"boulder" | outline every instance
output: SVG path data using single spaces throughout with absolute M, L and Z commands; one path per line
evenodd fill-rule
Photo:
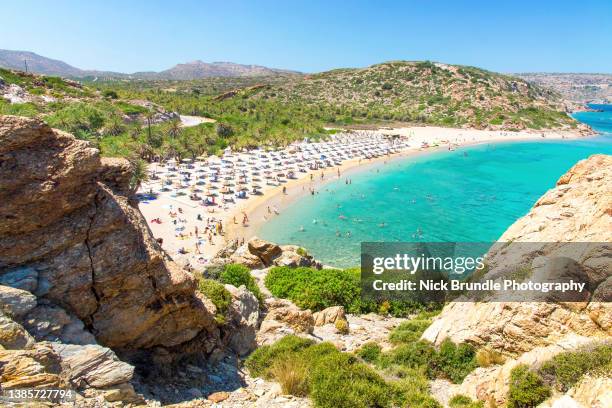
M 274 259 L 282 254 L 282 250 L 281 247 L 275 244 L 256 237 L 254 237 L 247 243 L 248 247 L 248 251 L 252 254 L 260 258 L 264 265 L 268 266 L 271 265 Z
M 250 252 L 249 248 L 247 244 L 246 244 L 239 247 L 229 258 L 230 263 L 242 264 L 250 269 L 259 269 L 265 267 L 264 263 L 260 257 Z
M 277 299 L 271 299 L 266 302 L 268 312 L 264 320 L 264 322 L 272 320 L 286 324 L 297 333 L 305 333 L 309 334 L 313 332 L 314 326 L 314 321 L 312 313 L 310 310 L 302 310 L 292 303 L 290 301 Z
M 59 358 L 49 343 L 36 343 L 32 349 L 26 350 L 0 350 L 0 379 L 3 389 L 36 388 L 57 388 L 64 384 L 60 376 L 61 369 L 59 363 Z
M 23 349 L 28 349 L 32 347 L 35 342 L 34 338 L 19 324 L 0 312 L 0 344 L 3 348 L 8 350 Z
M 322 326 L 326 324 L 335 324 L 337 320 L 346 320 L 345 311 L 343 306 L 333 306 L 325 309 L 319 312 L 313 313 L 314 322 L 314 326 Z
M 24 316 L 37 305 L 37 297 L 27 291 L 6 286 L 0 285 L 0 310 L 16 319 L 20 319 Z
M 62 369 L 72 385 L 78 387 L 82 387 L 86 386 L 98 388 L 103 388 L 127 382 L 132 379 L 134 371 L 134 367 L 119 360 L 113 351 L 107 348 L 96 345 L 68 345 L 52 343 L 53 350 L 60 356 Z
M 232 294 L 232 303 L 229 311 L 230 321 L 229 320 L 230 327 L 226 329 L 229 335 L 229 345 L 239 356 L 244 356 L 255 349 L 256 345 L 256 337 L 259 318 L 259 303 L 257 299 L 244 285 L 237 288 L 232 285 L 225 285 L 226 289 Z

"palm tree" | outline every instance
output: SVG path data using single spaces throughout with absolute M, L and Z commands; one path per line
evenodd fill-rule
M 153 111 L 149 109 L 144 114 L 145 118 L 147 122 L 148 132 L 148 138 L 150 141 L 152 136 L 151 133 L 151 121 L 154 116 L 154 112 Z
M 181 130 L 181 123 L 179 119 L 174 119 L 170 121 L 170 124 L 168 130 L 169 135 L 173 138 L 175 138 L 180 134 Z

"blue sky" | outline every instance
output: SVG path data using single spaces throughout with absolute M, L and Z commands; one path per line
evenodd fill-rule
M 501 72 L 551 71 L 556 72 L 612 72 L 612 0 L 570 2 L 565 0 L 415 1 L 317 1 L 286 0 L 218 1 L 93 1 L 5 1 L 0 1 L 0 48 L 26 50 L 65 61 L 80 68 L 128 72 L 165 69 L 177 63 L 195 60 L 249 63 L 312 72 L 342 67 L 359 67 L 390 60 L 429 60 L 477 66 Z

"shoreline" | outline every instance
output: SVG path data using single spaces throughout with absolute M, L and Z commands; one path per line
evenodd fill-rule
M 410 149 L 388 156 L 371 159 L 352 159 L 337 167 L 324 169 L 325 176 L 321 180 L 320 171 L 307 173 L 316 175 L 311 182 L 310 176 L 288 181 L 281 185 L 268 190 L 241 206 L 237 206 L 230 211 L 225 219 L 226 229 L 224 240 L 226 245 L 234 240 L 248 240 L 257 235 L 261 228 L 270 218 L 275 216 L 274 212 L 269 214 L 267 208 L 276 208 L 280 213 L 297 200 L 302 199 L 310 193 L 310 188 L 318 189 L 331 182 L 362 171 L 399 160 L 436 153 L 448 150 L 448 144 L 441 146 L 425 148 Z M 598 136 L 597 132 L 587 135 L 569 131 L 520 132 L 487 131 L 481 130 L 449 128 L 421 127 L 419 128 L 404 128 L 380 129 L 380 133 L 393 134 L 421 131 L 421 135 L 434 132 L 443 133 L 456 132 L 459 136 L 463 133 L 483 132 L 491 137 L 457 143 L 454 148 L 460 148 L 492 143 L 557 140 L 567 140 L 593 137 Z M 240 221 L 243 212 L 249 219 L 248 225 L 244 226 L 239 222 L 233 224 L 233 217 Z M 339 168 L 341 177 L 336 176 Z M 281 191 L 286 187 L 286 195 Z M 446 128 L 446 132 L 439 131 Z

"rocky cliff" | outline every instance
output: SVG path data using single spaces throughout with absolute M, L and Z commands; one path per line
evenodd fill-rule
M 446 338 L 500 351 L 509 359 L 504 365 L 478 369 L 467 377 L 457 391 L 485 401 L 492 400 L 499 404 L 504 404 L 511 369 L 520 363 L 536 365 L 561 352 L 575 349 L 594 341 L 609 341 L 612 334 L 612 243 L 612 156 L 595 155 L 578 163 L 559 179 L 556 186 L 539 199 L 528 214 L 514 223 L 503 235 L 486 256 L 489 269 L 484 278 L 493 280 L 508 276 L 527 278 L 550 277 L 551 272 L 582 279 L 587 283 L 588 290 L 581 299 L 550 301 L 504 301 L 496 292 L 485 302 L 450 302 L 423 335 L 424 339 L 439 344 Z
M 67 381 L 76 386 L 84 384 L 96 388 L 127 383 L 132 377 L 133 367 L 120 361 L 111 349 L 124 351 L 157 348 L 173 349 L 197 340 L 205 353 L 210 353 L 219 342 L 219 330 L 214 321 L 215 306 L 196 290 L 196 280 L 167 258 L 151 235 L 141 214 L 130 202 L 130 167 L 126 160 L 101 159 L 97 150 L 66 133 L 51 129 L 40 121 L 12 116 L 0 116 L 0 327 L 0 375 L 3 385 L 14 383 L 23 386 L 47 384 L 56 386 Z

